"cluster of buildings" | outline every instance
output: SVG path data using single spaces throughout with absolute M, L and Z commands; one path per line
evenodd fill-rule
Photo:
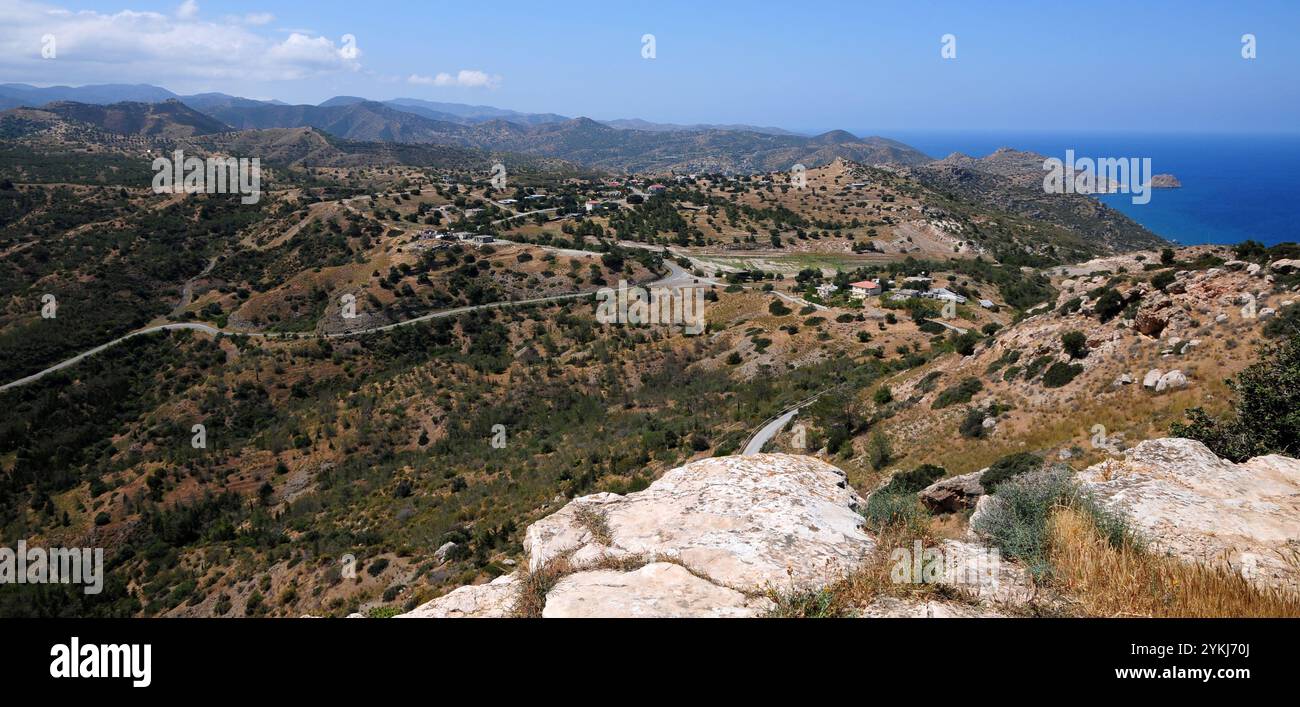
M 923 276 L 906 277 L 902 283 L 903 287 L 889 293 L 890 300 L 902 300 L 912 298 L 931 299 L 959 304 L 964 304 L 968 301 L 966 297 L 942 287 L 932 287 L 933 279 Z M 848 284 L 850 298 L 860 300 L 881 295 L 884 289 L 880 280 L 865 280 Z M 839 288 L 830 282 L 816 286 L 816 293 L 824 300 L 828 299 L 838 292 Z M 979 299 L 979 306 L 991 310 L 996 306 L 991 300 Z
M 494 236 L 483 234 L 476 234 L 464 231 L 454 232 L 440 232 L 430 229 L 426 229 L 417 233 L 414 239 L 416 243 L 427 243 L 431 241 L 437 241 L 448 245 L 453 242 L 463 242 L 481 246 L 495 241 Z

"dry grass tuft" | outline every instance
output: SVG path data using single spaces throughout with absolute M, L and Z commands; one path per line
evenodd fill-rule
M 1089 615 L 1110 616 L 1226 618 L 1231 617 L 1300 617 L 1300 596 L 1282 589 L 1256 586 L 1227 566 L 1186 563 L 1176 558 L 1159 556 L 1129 544 L 1117 548 L 1100 535 L 1089 516 L 1074 509 L 1059 508 L 1049 522 L 1049 559 L 1054 569 L 1054 579 Z
M 563 555 L 550 561 L 535 571 L 521 571 L 521 586 L 513 608 L 514 618 L 541 618 L 548 594 L 562 578 L 575 571 L 568 557 Z
M 896 548 L 912 549 L 914 541 L 921 540 L 923 547 L 933 547 L 938 541 L 928 529 L 897 525 L 885 527 L 877 536 L 875 548 L 853 572 L 821 589 L 793 589 L 787 592 L 771 590 L 767 595 L 777 606 L 767 615 L 778 618 L 824 618 L 851 617 L 880 597 L 888 596 L 920 600 L 937 599 L 967 603 L 977 603 L 961 588 L 945 584 L 897 583 L 890 576 L 895 562 L 891 555 Z
M 612 545 L 612 534 L 604 511 L 596 508 L 594 504 L 576 504 L 574 514 L 577 521 L 590 532 L 593 538 L 602 545 Z

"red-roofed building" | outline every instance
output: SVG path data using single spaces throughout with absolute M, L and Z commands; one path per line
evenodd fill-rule
M 850 283 L 850 293 L 852 298 L 859 299 L 863 299 L 870 296 L 880 295 L 882 292 L 882 288 L 879 282 L 874 280 L 866 280 L 858 282 Z

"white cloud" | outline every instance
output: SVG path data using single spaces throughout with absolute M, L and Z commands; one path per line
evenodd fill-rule
M 429 85 L 441 87 L 492 88 L 499 86 L 502 80 L 499 75 L 490 75 L 480 70 L 461 70 L 455 75 L 443 72 L 431 77 L 413 74 L 407 79 L 410 84 Z
M 291 80 L 360 70 L 360 50 L 341 38 L 333 39 L 311 33 L 292 33 L 285 37 L 264 34 L 252 28 L 274 20 L 270 13 L 255 13 L 216 20 L 198 19 L 198 3 L 190 0 L 181 5 L 173 16 L 155 12 L 124 10 L 113 13 L 74 11 L 29 0 L 0 0 L 0 76 L 0 81 L 18 81 L 39 84 L 74 84 L 138 82 L 169 86 L 175 84 L 206 84 L 214 80 Z M 48 34 L 57 40 L 57 59 L 41 58 L 41 38 Z

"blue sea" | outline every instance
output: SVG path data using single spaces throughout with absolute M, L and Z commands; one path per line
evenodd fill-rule
M 980 158 L 1004 146 L 1064 159 L 1066 149 L 1074 149 L 1076 157 L 1151 157 L 1153 173 L 1172 173 L 1183 183 L 1181 189 L 1154 189 L 1149 204 L 1132 204 L 1130 195 L 1101 195 L 1100 200 L 1164 237 L 1181 244 L 1234 244 L 1250 238 L 1270 246 L 1285 241 L 1300 241 L 1300 134 L 1272 135 L 1226 135 L 1093 133 L 1089 134 L 1026 133 L 854 132 L 860 135 L 879 134 L 906 143 L 938 159 L 957 151 Z

